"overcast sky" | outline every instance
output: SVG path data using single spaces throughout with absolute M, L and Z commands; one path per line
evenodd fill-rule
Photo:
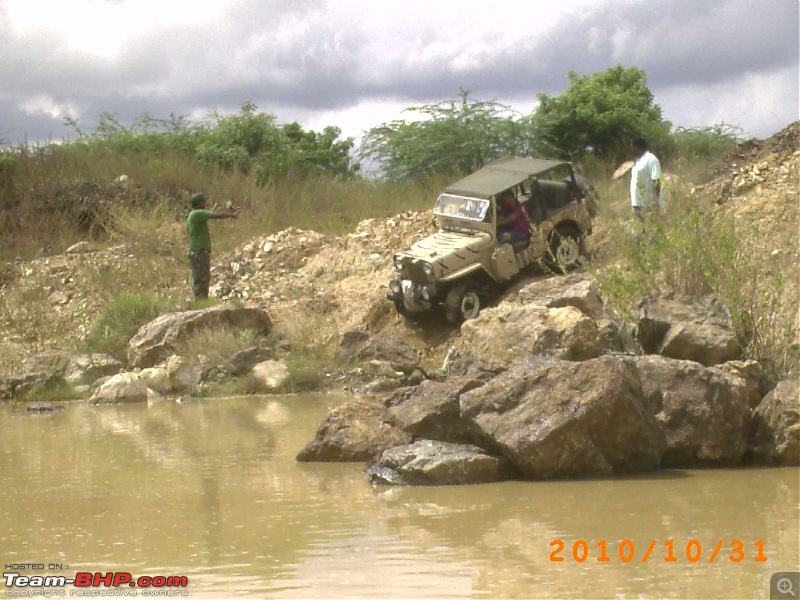
M 704 126 L 724 122 L 742 127 L 746 133 L 763 139 L 799 118 L 800 3 L 796 0 L 524 0 L 33 0 L 0 0 L 0 137 L 12 142 L 60 140 L 73 132 L 62 123 L 67 115 L 91 130 L 101 112 L 112 112 L 128 124 L 147 112 L 159 118 L 173 113 L 199 119 L 212 111 L 235 112 L 243 101 L 254 101 L 262 111 L 274 113 L 279 122 L 299 121 L 304 127 L 319 130 L 328 125 L 340 126 L 345 135 L 359 137 L 365 130 L 400 117 L 402 108 L 454 98 L 463 87 L 476 99 L 501 101 L 526 114 L 534 108 L 538 91 L 556 95 L 566 90 L 569 69 L 583 76 L 619 64 L 644 68 L 656 102 L 675 126 Z

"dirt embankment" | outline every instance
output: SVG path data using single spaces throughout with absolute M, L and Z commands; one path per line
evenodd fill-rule
M 430 234 L 434 230 L 432 212 L 406 212 L 387 219 L 362 220 L 354 232 L 342 237 L 327 236 L 314 231 L 291 229 L 250 239 L 229 253 L 214 256 L 212 274 L 212 295 L 266 308 L 272 314 L 277 328 L 303 326 L 334 337 L 352 329 L 363 328 L 373 331 L 388 329 L 421 351 L 431 364 L 440 363 L 449 341 L 458 331 L 430 320 L 439 326 L 409 325 L 398 318 L 385 298 L 386 285 L 392 274 L 392 253 Z M 90 253 L 80 251 L 0 266 L 0 355 L 9 364 L 31 352 L 49 348 L 69 348 L 85 337 L 120 273 L 148 270 L 148 258 L 131 246 L 121 245 Z M 709 182 L 693 190 L 699 199 L 707 199 L 742 223 L 740 230 L 742 248 L 762 259 L 765 275 L 776 268 L 784 272 L 789 299 L 784 309 L 789 319 L 797 319 L 798 209 L 798 178 L 800 174 L 800 123 L 795 123 L 766 141 L 745 141 L 718 163 Z M 155 273 L 144 292 L 187 299 L 191 296 L 188 270 L 179 252 L 173 252 L 175 262 L 170 272 Z M 166 242 L 174 243 L 183 233 L 177 224 Z

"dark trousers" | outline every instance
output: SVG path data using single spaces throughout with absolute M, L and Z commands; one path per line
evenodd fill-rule
M 208 298 L 210 278 L 210 251 L 207 250 L 189 251 L 189 261 L 191 268 L 193 280 L 193 291 L 195 300 Z
M 509 230 L 501 227 L 498 231 L 497 237 L 499 242 L 507 242 L 512 244 L 529 240 L 530 238 L 530 233 L 525 233 L 515 230 Z

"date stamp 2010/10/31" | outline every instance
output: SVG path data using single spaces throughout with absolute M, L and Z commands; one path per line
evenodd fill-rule
M 617 562 L 625 563 L 636 562 L 646 563 L 651 560 L 659 560 L 669 563 L 683 562 L 691 563 L 723 561 L 733 563 L 740 563 L 747 560 L 758 562 L 767 562 L 763 539 L 748 544 L 735 538 L 729 541 L 717 540 L 704 546 L 700 540 L 691 539 L 684 543 L 679 543 L 672 539 L 661 542 L 652 539 L 647 543 L 641 542 L 638 547 L 633 540 L 627 539 L 610 543 L 605 539 L 591 542 L 581 539 L 575 540 L 570 546 L 561 539 L 553 539 L 549 545 L 551 549 L 549 560 L 553 562 L 572 561 L 578 563 L 589 561 L 604 563 Z

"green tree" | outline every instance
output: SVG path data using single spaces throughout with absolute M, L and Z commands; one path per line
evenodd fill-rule
M 405 111 L 421 115 L 423 119 L 414 121 L 398 120 L 373 128 L 365 135 L 361 150 L 362 157 L 376 160 L 381 166 L 384 176 L 391 180 L 415 180 L 439 173 L 449 174 L 471 172 L 491 160 L 507 154 L 527 154 L 530 150 L 531 139 L 524 119 L 517 119 L 509 107 L 494 101 L 475 100 L 469 97 L 469 91 L 461 90 L 457 98 L 437 103 L 409 108 Z
M 229 116 L 222 116 L 215 112 L 211 114 L 203 140 L 198 147 L 197 156 L 204 163 L 217 165 L 225 169 L 237 168 L 243 172 L 249 172 L 256 162 L 255 158 L 266 157 L 269 171 L 277 170 L 282 167 L 281 154 L 282 136 L 279 128 L 275 123 L 275 117 L 271 114 L 257 112 L 257 106 L 251 102 L 245 102 L 240 107 L 240 113 Z
M 286 139 L 287 153 L 287 165 L 290 170 L 303 175 L 316 172 L 321 172 L 336 178 L 346 178 L 352 176 L 358 171 L 359 167 L 352 159 L 351 152 L 354 145 L 354 138 L 338 139 L 342 132 L 338 127 L 328 126 L 320 133 L 312 131 L 305 131 L 298 123 L 294 122 L 282 126 L 282 132 Z
M 645 136 L 652 147 L 663 150 L 668 143 L 671 123 L 663 120 L 661 108 L 655 103 L 653 95 L 647 86 L 645 71 L 635 67 L 626 68 L 619 65 L 605 71 L 579 77 L 573 70 L 568 73 L 569 89 L 558 97 L 542 93 L 538 94 L 539 105 L 533 113 L 531 123 L 533 134 L 546 153 L 576 160 L 587 154 L 618 160 L 630 154 L 629 146 L 631 138 L 638 135 Z
M 338 177 L 352 176 L 359 168 L 351 159 L 350 152 L 353 146 L 353 138 L 339 139 L 342 130 L 335 127 L 326 127 L 321 134 L 311 131 L 304 131 L 298 123 L 292 123 L 281 126 L 277 125 L 273 114 L 257 112 L 257 106 L 251 102 L 246 102 L 241 105 L 239 114 L 223 117 L 214 112 L 211 116 L 211 121 L 197 151 L 198 158 L 204 163 L 217 165 L 225 169 L 238 169 L 245 173 L 254 171 L 260 182 L 291 173 L 306 175 L 314 173 Z

